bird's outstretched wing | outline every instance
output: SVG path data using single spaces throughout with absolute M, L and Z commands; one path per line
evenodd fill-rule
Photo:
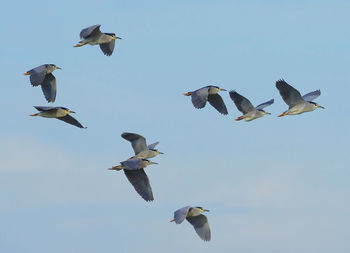
M 180 224 L 181 223 L 185 220 L 190 208 L 192 207 L 189 206 L 185 206 L 187 207 L 184 207 L 175 211 L 174 214 L 174 220 L 176 224 Z
M 80 128 L 87 128 L 83 126 L 76 120 L 76 119 L 69 115 L 67 115 L 63 117 L 58 117 L 57 119 L 61 120 L 69 124 L 76 126 Z
M 153 150 L 156 146 L 157 144 L 158 146 L 159 142 L 154 142 L 156 143 L 153 143 L 147 146 L 149 148 L 147 149 Z
M 41 84 L 44 80 L 46 75 L 46 72 L 47 68 L 45 64 L 40 66 L 39 66 L 27 72 L 31 73 L 30 74 L 30 81 L 32 85 L 33 86 L 37 86 Z
M 321 91 L 319 90 L 315 90 L 317 91 L 313 91 L 304 95 L 303 98 L 306 101 L 310 102 L 317 98 L 321 95 Z
M 52 73 L 46 75 L 42 83 L 41 82 L 41 87 L 45 97 L 48 102 L 55 102 L 56 94 L 57 90 L 56 79 Z
M 108 56 L 112 55 L 113 52 L 115 47 L 115 41 L 114 38 L 111 42 L 107 43 L 100 44 L 100 47 L 103 53 Z
M 97 36 L 95 35 L 101 34 L 100 27 L 102 25 L 97 24 L 99 25 L 94 25 L 81 30 L 80 34 L 80 38 L 85 39 L 88 37 L 93 36 Z
M 191 217 L 187 217 L 188 222 L 192 224 L 195 230 L 201 239 L 205 241 L 210 241 L 211 237 L 211 233 L 207 217 L 205 215 L 201 214 L 200 215 Z
M 229 94 L 231 98 L 235 104 L 238 110 L 245 114 L 249 112 L 254 110 L 255 109 L 254 107 L 249 100 L 235 91 L 230 91 Z
M 256 107 L 257 110 L 261 110 L 268 106 L 272 105 L 274 103 L 274 99 L 272 99 L 268 101 L 261 104 Z
M 204 108 L 208 99 L 209 91 L 209 87 L 204 87 L 202 88 L 197 90 L 193 92 L 192 93 L 191 98 L 193 106 L 198 109 Z
M 285 102 L 289 107 L 289 108 L 293 107 L 297 104 L 303 102 L 304 100 L 301 95 L 299 91 L 290 85 L 282 79 L 276 82 L 276 88 L 279 90 L 280 94 Z
M 209 95 L 208 96 L 208 100 L 211 105 L 218 111 L 222 114 L 227 115 L 228 113 L 226 106 L 222 98 L 219 94 L 211 94 Z
M 144 200 L 148 201 L 152 201 L 154 200 L 150 182 L 143 168 L 138 170 L 124 170 L 124 172 L 129 181 L 133 186 L 136 191 Z
M 43 106 L 34 106 L 34 108 L 35 108 L 39 111 L 47 111 L 55 109 L 57 109 L 60 107 Z
M 132 158 L 130 159 L 129 159 L 125 161 L 121 162 L 121 164 L 125 166 L 130 170 L 135 170 L 142 169 L 142 159 L 140 158 Z
M 122 137 L 123 138 L 131 142 L 132 146 L 134 150 L 135 154 L 136 155 L 141 152 L 148 149 L 146 144 L 146 140 L 145 137 L 142 136 L 134 133 L 130 133 L 126 132 L 121 135 Z

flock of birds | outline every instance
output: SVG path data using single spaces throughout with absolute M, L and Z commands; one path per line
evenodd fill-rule
M 279 90 L 280 94 L 285 102 L 290 108 L 279 116 L 280 117 L 287 115 L 294 115 L 312 111 L 318 108 L 325 108 L 312 101 L 321 95 L 320 90 L 313 91 L 302 96 L 299 91 L 290 85 L 282 79 L 276 82 L 276 88 Z M 216 110 L 222 114 L 227 115 L 228 113 L 225 103 L 218 93 L 220 91 L 227 91 L 217 86 L 207 86 L 194 91 L 185 93 L 184 96 L 191 96 L 193 106 L 198 109 L 204 108 L 207 102 L 208 101 Z M 273 104 L 275 99 L 272 99 L 259 105 L 254 107 L 249 100 L 237 92 L 233 90 L 229 92 L 230 97 L 233 101 L 239 111 L 243 113 L 243 115 L 237 118 L 237 121 L 245 119 L 245 121 L 251 121 L 270 113 L 263 110 L 264 108 Z
M 154 201 L 152 189 L 147 175 L 144 170 L 149 164 L 158 164 L 149 160 L 163 153 L 154 148 L 160 143 L 157 142 L 147 145 L 145 137 L 135 133 L 126 133 L 121 134 L 121 137 L 130 142 L 134 151 L 135 155 L 119 163 L 121 164 L 109 169 L 118 171 L 123 170 L 125 175 L 136 191 L 145 201 Z M 279 117 L 287 115 L 294 115 L 312 111 L 318 108 L 325 108 L 312 101 L 321 95 L 320 89 L 301 96 L 299 91 L 283 80 L 277 80 L 276 87 L 285 102 L 289 107 L 288 111 L 283 112 Z M 207 217 L 202 213 L 210 211 L 201 207 L 187 206 L 174 211 L 174 218 L 170 221 L 179 224 L 186 219 L 194 228 L 201 239 L 205 241 L 210 241 L 211 237 L 211 233 Z M 57 90 L 56 77 L 51 73 L 60 68 L 53 64 L 44 64 L 28 71 L 24 75 L 29 75 L 32 86 L 41 86 L 44 96 L 49 103 L 55 102 Z M 87 44 L 94 45 L 99 45 L 103 53 L 108 56 L 112 55 L 115 45 L 115 40 L 122 39 L 113 33 L 102 33 L 100 30 L 100 25 L 94 25 L 82 30 L 80 34 L 82 40 L 74 47 L 80 47 Z M 226 90 L 216 86 L 207 86 L 184 94 L 186 96 L 191 96 L 192 103 L 195 108 L 200 109 L 205 107 L 207 101 L 220 113 L 225 115 L 229 114 L 222 98 L 217 92 Z M 264 111 L 264 108 L 273 104 L 274 98 L 255 107 L 249 100 L 235 91 L 230 91 L 229 94 L 237 108 L 243 115 L 237 118 L 237 121 L 245 119 L 245 121 L 251 121 L 270 113 Z M 39 116 L 49 118 L 55 118 L 80 128 L 86 128 L 69 114 L 75 113 L 66 107 L 34 106 L 39 112 L 29 116 Z

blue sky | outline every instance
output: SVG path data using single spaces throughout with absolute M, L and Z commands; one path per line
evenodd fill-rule
M 265 1 L 55 1 L 9 1 L 2 3 L 2 45 L 0 49 L 2 76 L 0 140 L 0 252 L 181 252 L 349 252 L 350 212 L 349 161 L 349 75 L 350 35 L 348 30 L 350 2 L 344 1 L 272 1 Z M 150 142 L 160 141 L 159 148 L 165 154 L 152 159 L 160 164 L 146 168 L 156 200 L 148 204 L 139 197 L 122 173 L 106 170 L 132 155 L 131 145 L 119 136 L 124 131 L 140 133 Z M 256 105 L 274 97 L 275 103 L 266 109 L 273 114 L 249 123 L 233 121 L 240 115 L 227 93 L 221 93 L 229 111 L 229 116 L 222 116 L 209 106 L 202 110 L 193 109 L 190 99 L 181 94 L 212 83 L 228 90 L 235 89 Z M 28 117 L 36 111 L 32 105 L 47 105 L 40 89 L 31 87 L 25 72 L 43 63 L 53 63 L 63 68 L 54 72 L 59 86 L 55 105 L 67 107 L 77 112 L 74 116 L 88 129 L 82 130 L 56 120 Z M 327 109 L 301 115 L 277 118 L 287 108 L 275 87 L 275 81 L 282 78 L 304 93 L 321 88 L 322 95 L 316 101 Z M 175 225 L 169 222 L 175 210 L 187 205 L 199 205 L 211 210 L 208 216 L 212 232 L 212 241 L 206 244 L 199 239 L 189 224 Z M 117 41 L 114 55 L 105 57 L 97 46 L 73 47 L 79 40 L 80 29 L 95 24 L 101 24 L 102 31 L 115 33 L 124 40 Z

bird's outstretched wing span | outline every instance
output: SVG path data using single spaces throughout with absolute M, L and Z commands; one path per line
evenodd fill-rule
M 153 143 L 147 146 L 149 148 L 147 149 L 153 150 L 156 146 L 157 144 L 158 146 L 159 142 L 154 142 L 156 143 Z
M 304 100 L 301 95 L 299 91 L 290 85 L 282 79 L 276 82 L 276 88 L 279 90 L 280 94 L 285 102 L 290 108 L 301 102 L 305 101 Z
M 55 109 L 57 109 L 60 107 L 56 107 L 44 106 L 34 106 L 34 108 L 35 108 L 39 111 L 47 111 Z
M 207 217 L 205 215 L 201 214 L 200 215 L 191 217 L 187 217 L 188 222 L 192 224 L 195 230 L 201 239 L 205 241 L 210 241 L 211 237 L 211 233 Z
M 69 115 L 67 115 L 63 117 L 58 117 L 57 119 L 61 120 L 69 124 L 76 126 L 80 128 L 87 128 L 83 126 L 76 120 L 76 119 Z
M 126 133 L 128 132 L 121 134 L 122 138 L 123 138 L 131 142 L 132 146 L 134 150 L 135 154 L 136 155 L 141 152 L 148 149 L 146 144 L 146 140 L 143 136 L 133 133 Z
M 254 110 L 255 109 L 254 107 L 249 100 L 235 91 L 230 91 L 229 94 L 231 98 L 235 104 L 238 110 L 244 114 L 248 113 L 249 112 Z
M 319 90 L 315 90 L 317 91 L 313 91 L 304 95 L 303 98 L 306 101 L 310 102 L 317 98 L 321 95 L 321 91 Z
M 52 73 L 46 75 L 42 83 L 41 82 L 41 87 L 45 97 L 48 102 L 55 102 L 56 95 L 57 89 L 56 79 Z
M 180 224 L 181 223 L 185 220 L 190 208 L 190 206 L 185 206 L 187 207 L 184 207 L 175 211 L 174 214 L 174 220 L 176 224 Z
M 144 200 L 148 201 L 152 201 L 154 200 L 150 182 L 143 168 L 138 170 L 124 170 L 124 172 L 130 183 L 132 184 L 136 191 Z
M 45 64 L 40 66 L 39 66 L 27 72 L 31 73 L 30 74 L 30 81 L 32 85 L 33 86 L 37 86 L 41 84 L 45 78 L 46 74 L 46 72 L 47 68 Z
M 192 93 L 191 98 L 193 106 L 198 109 L 204 108 L 208 99 L 209 92 L 209 88 L 208 87 L 204 87 L 202 88 L 197 90 L 193 92 Z
M 125 166 L 130 170 L 135 170 L 142 169 L 142 159 L 138 158 L 131 158 L 133 159 L 129 159 L 125 161 L 121 162 L 121 164 Z
M 219 112 L 222 114 L 227 115 L 228 113 L 226 106 L 222 98 L 219 94 L 211 94 L 213 95 L 209 95 L 208 98 L 209 103 Z
M 114 38 L 111 42 L 107 43 L 100 44 L 100 47 L 103 53 L 108 56 L 112 55 L 113 52 L 115 47 L 115 41 Z
M 261 110 L 268 106 L 272 105 L 274 103 L 274 99 L 272 99 L 268 101 L 261 104 L 256 107 L 257 110 Z
M 81 30 L 80 34 L 80 38 L 85 39 L 91 36 L 95 36 L 99 34 L 101 34 L 100 27 L 102 25 L 95 25 L 91 26 Z

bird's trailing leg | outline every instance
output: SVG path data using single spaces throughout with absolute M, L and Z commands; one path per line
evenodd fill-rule
M 35 113 L 37 114 L 32 114 L 28 116 L 39 116 L 39 113 Z
M 26 73 L 23 74 L 25 75 L 30 75 L 30 72 L 26 72 Z
M 119 166 L 115 166 L 111 168 L 108 169 L 110 170 L 117 170 L 118 171 L 122 169 L 122 165 L 117 165 Z
M 282 117 L 288 114 L 288 112 L 285 112 L 280 115 L 277 117 Z
M 183 95 L 187 96 L 191 96 L 192 94 L 192 92 L 188 92 Z
M 243 120 L 245 118 L 244 115 L 241 116 L 235 119 L 237 121 Z
M 85 45 L 89 43 L 85 42 L 82 42 L 82 43 L 79 44 L 79 43 L 73 47 L 80 47 Z
M 176 220 L 173 219 L 171 220 L 170 221 L 170 222 L 174 222 Z

